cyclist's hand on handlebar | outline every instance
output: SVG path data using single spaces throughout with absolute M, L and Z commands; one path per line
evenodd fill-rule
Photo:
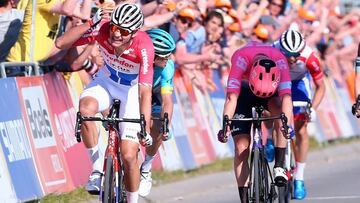
M 315 122 L 316 118 L 316 113 L 315 109 L 311 107 L 310 110 L 309 121 L 311 122 Z
M 226 134 L 224 134 L 223 130 L 219 130 L 218 135 L 217 133 L 218 141 L 224 143 L 225 143 L 227 142 L 229 137 L 231 133 L 230 128 L 230 126 L 227 126 Z
M 292 126 L 290 125 L 288 125 L 287 127 L 287 131 L 284 127 L 281 127 L 281 130 L 283 134 L 286 138 L 290 138 L 291 139 L 295 136 L 295 132 Z
M 169 132 L 165 133 L 163 133 L 162 136 L 162 140 L 165 141 L 166 141 L 172 138 L 172 134 Z
M 360 108 L 356 109 L 356 104 L 355 102 L 352 106 L 352 111 L 353 115 L 354 115 L 358 118 L 360 118 Z
M 140 133 L 138 134 L 139 136 L 139 141 L 142 146 L 147 147 L 152 145 L 153 141 L 152 136 L 151 137 L 150 133 L 145 132 L 147 133 L 143 136 L 142 137 Z

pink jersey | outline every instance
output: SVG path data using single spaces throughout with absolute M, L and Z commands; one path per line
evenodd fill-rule
M 106 22 L 101 26 L 99 30 L 95 29 L 91 29 L 72 45 L 75 46 L 83 45 L 95 40 L 98 42 L 102 56 L 104 60 L 104 66 L 101 68 L 110 79 L 123 85 L 131 86 L 137 84 L 137 83 L 152 86 L 153 80 L 153 71 L 154 49 L 153 44 L 149 36 L 144 32 L 138 30 L 128 49 L 123 52 L 120 56 L 117 56 L 114 49 L 109 42 L 110 34 L 109 22 Z
M 276 63 L 276 65 L 280 68 L 281 72 L 280 85 L 279 83 L 278 90 L 279 96 L 286 94 L 291 94 L 291 83 L 288 64 L 286 57 L 278 50 L 269 45 L 265 45 L 257 42 L 250 42 L 244 47 L 236 51 L 233 55 L 231 61 L 231 67 L 230 74 L 228 79 L 227 92 L 231 92 L 235 93 L 240 94 L 241 86 L 241 80 L 248 79 L 249 73 L 252 66 L 254 57 L 258 54 L 263 54 L 267 56 Z

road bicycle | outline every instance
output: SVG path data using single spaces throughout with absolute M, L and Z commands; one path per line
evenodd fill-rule
M 295 135 L 295 131 L 285 138 L 287 138 L 287 144 L 285 156 L 285 163 L 284 167 L 286 170 L 286 174 L 288 178 L 288 184 L 282 187 L 278 187 L 279 199 L 278 197 L 279 203 L 286 203 L 290 202 L 291 199 L 294 199 L 294 174 L 296 170 L 296 158 L 294 153 L 295 145 L 294 137 Z M 311 101 L 293 101 L 293 107 L 297 107 L 305 109 L 304 110 L 305 117 L 303 119 L 307 121 L 311 120 Z
M 105 203 L 110 203 L 119 202 L 123 203 L 126 202 L 126 196 L 124 182 L 124 175 L 123 164 L 121 158 L 120 147 L 119 149 L 121 135 L 119 135 L 119 123 L 123 122 L 140 123 L 140 131 L 139 135 L 142 139 L 145 134 L 145 129 L 146 125 L 145 118 L 143 114 L 140 115 L 140 119 L 126 118 L 119 118 L 120 102 L 119 100 L 113 100 L 113 104 L 111 108 L 107 117 L 90 117 L 82 116 L 80 112 L 77 113 L 75 131 L 75 135 L 78 142 L 81 142 L 81 138 L 80 133 L 82 122 L 87 121 L 100 121 L 106 124 L 106 128 L 108 132 L 108 144 L 105 152 L 105 156 L 103 168 L 104 173 L 101 177 L 101 186 L 100 191 L 99 200 Z
M 277 196 L 275 188 L 275 184 L 272 175 L 269 164 L 265 158 L 264 145 L 262 141 L 262 122 L 267 121 L 279 119 L 282 121 L 282 126 L 285 132 L 288 132 L 287 118 L 283 112 L 279 116 L 263 117 L 262 116 L 264 109 L 262 106 L 256 106 L 252 108 L 252 118 L 235 118 L 229 119 L 228 115 L 224 115 L 223 122 L 223 131 L 225 135 L 230 121 L 235 122 L 239 121 L 246 122 L 252 122 L 252 129 L 251 134 L 253 138 L 252 148 L 250 156 L 250 169 L 249 198 L 249 202 L 253 202 L 257 203 L 262 202 L 270 203 L 274 201 Z

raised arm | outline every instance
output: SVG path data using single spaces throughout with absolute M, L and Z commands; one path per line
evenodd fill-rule
M 102 18 L 102 11 L 100 8 L 95 15 L 94 14 L 93 18 L 86 23 L 73 27 L 69 30 L 64 33 L 61 37 L 57 38 L 55 42 L 55 46 L 60 49 L 64 49 L 69 48 L 88 31 L 91 32 L 90 28 L 95 28 L 100 22 Z M 81 45 L 89 43 L 89 42 L 94 40 L 95 36 L 91 37 L 88 37 L 88 39 L 85 39 L 77 45 Z

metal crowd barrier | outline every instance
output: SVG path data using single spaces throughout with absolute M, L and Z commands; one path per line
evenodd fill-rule
M 21 67 L 25 67 L 25 71 L 21 71 L 19 72 L 25 74 L 22 76 L 29 76 L 33 75 L 38 76 L 40 73 L 38 64 L 34 62 L 1 62 L 0 65 L 0 74 L 1 78 L 6 78 L 7 76 L 6 69 L 17 68 Z

